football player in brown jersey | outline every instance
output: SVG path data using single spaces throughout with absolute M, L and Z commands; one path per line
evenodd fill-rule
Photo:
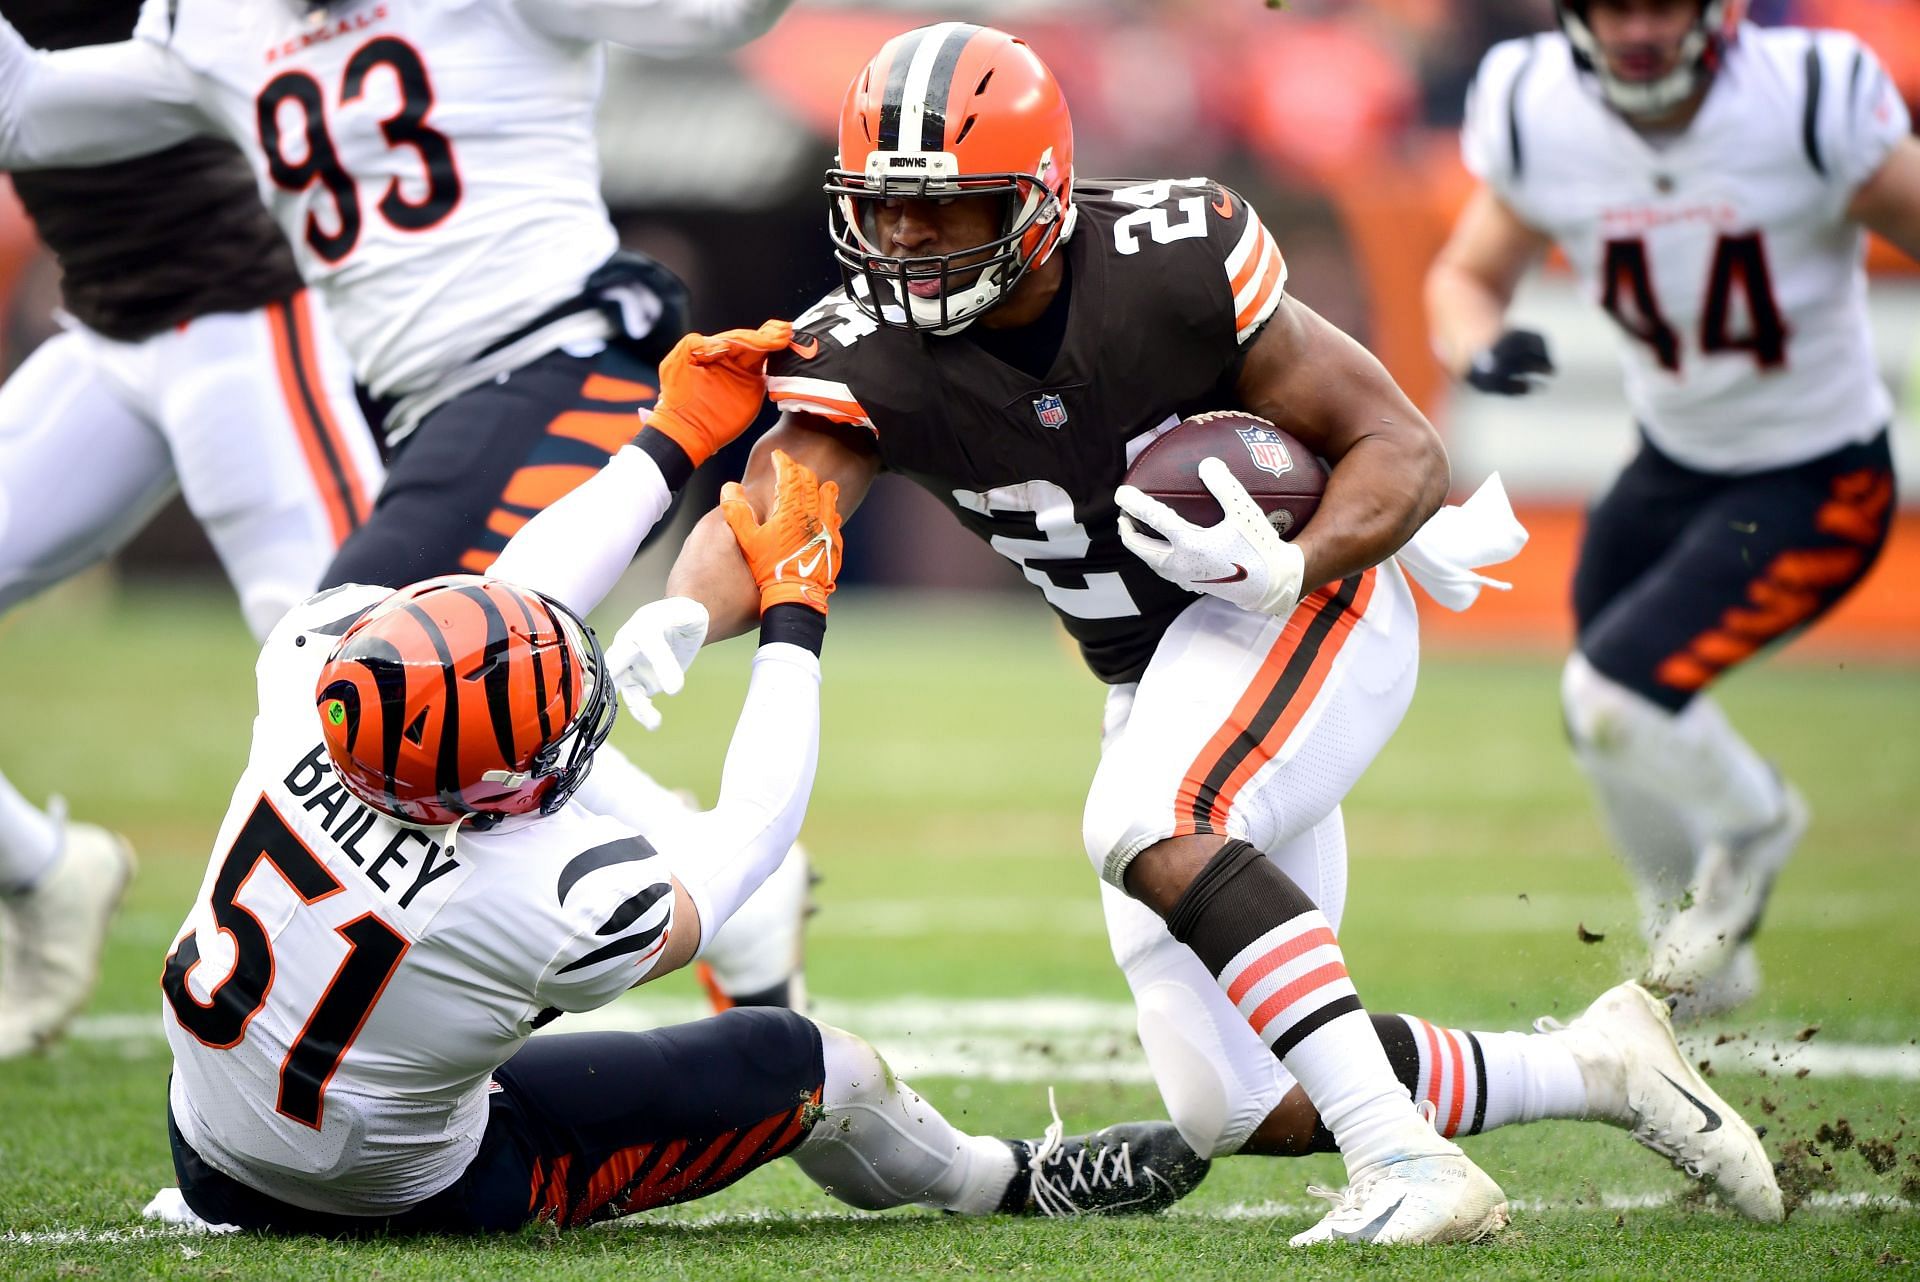
M 1631 1127 L 1759 1218 L 1778 1218 L 1780 1198 L 1759 1142 L 1739 1123 L 1691 1133 L 1689 1098 L 1732 1117 L 1674 1048 L 1663 1007 L 1632 985 L 1608 994 L 1568 1030 L 1547 1035 L 1473 1034 L 1364 1011 L 1335 936 L 1346 889 L 1341 800 L 1394 730 L 1414 689 L 1418 618 L 1395 555 L 1440 507 L 1450 485 L 1446 456 L 1433 429 L 1365 349 L 1288 294 L 1280 248 L 1244 199 L 1205 178 L 1076 183 L 1068 106 L 1050 72 L 1020 39 L 954 21 L 895 37 L 854 81 L 841 116 L 839 166 L 829 174 L 835 252 L 847 283 L 798 320 L 793 345 L 768 363 L 769 392 L 786 413 L 748 465 L 746 492 L 765 502 L 777 447 L 837 484 L 850 511 L 883 468 L 920 483 L 1039 587 L 1108 691 L 1101 759 L 1084 812 L 1085 851 L 1100 874 L 1111 943 L 1137 999 L 1141 1040 L 1174 1121 L 1203 1155 L 1338 1147 L 1352 1181 L 1325 1218 L 1294 1241 L 1446 1242 L 1484 1237 L 1507 1222 L 1505 1195 L 1447 1137 L 1542 1116 L 1591 1116 Z M 1259 519 L 1195 527 L 1121 482 L 1137 452 L 1191 413 L 1228 407 L 1264 415 L 1333 464 L 1320 511 L 1291 543 Z M 758 596 L 724 523 L 710 515 L 686 544 L 669 588 L 706 605 L 715 637 L 751 627 Z M 1229 514 L 1252 502 L 1218 464 L 1210 486 Z

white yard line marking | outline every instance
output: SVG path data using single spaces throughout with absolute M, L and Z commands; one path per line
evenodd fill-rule
M 611 1232 L 668 1227 L 700 1229 L 780 1224 L 856 1224 L 899 1212 L 867 1212 L 848 1209 L 809 1210 L 758 1210 L 688 1215 L 670 1212 L 642 1215 L 597 1226 L 594 1231 Z M 205 1230 L 178 1226 L 148 1224 L 125 1227 L 13 1231 L 0 1233 L 0 1246 L 56 1247 L 175 1240 L 206 1240 Z M 1589 1199 L 1509 1199 L 1513 1211 L 1523 1214 L 1547 1214 L 1597 1210 L 1618 1211 L 1659 1209 L 1679 1202 L 1681 1193 L 1613 1191 L 1601 1194 L 1598 1206 Z M 1165 1213 L 1171 1219 L 1211 1221 L 1255 1221 L 1317 1216 L 1325 1211 L 1325 1204 L 1276 1201 L 1235 1202 L 1225 1206 L 1201 1208 L 1176 1207 Z M 1825 1211 L 1910 1210 L 1913 1204 L 1885 1194 L 1815 1192 L 1802 1203 L 1802 1208 Z
M 1131 1004 L 1062 996 L 950 1001 L 911 997 L 865 1001 L 819 1000 L 812 1012 L 822 1020 L 856 1032 L 874 1042 L 900 1075 L 910 1078 L 952 1077 L 1015 1083 L 1081 1082 L 1133 1084 L 1151 1081 L 1134 1032 L 1134 1013 Z M 1853 1043 L 1820 1039 L 1800 1044 L 1777 1030 L 1758 1030 L 1754 1038 L 1713 1046 L 1707 1034 L 1682 1038 L 1691 1060 L 1705 1059 L 1723 1072 L 1807 1073 L 1816 1077 L 1852 1077 L 1893 1081 L 1920 1081 L 1920 1046 Z M 593 1012 L 567 1016 L 550 1026 L 553 1032 L 634 1031 L 697 1019 L 710 1012 L 702 1000 L 635 995 Z M 149 1043 L 163 1034 L 158 1016 L 120 1014 L 89 1016 L 77 1021 L 71 1035 L 81 1041 Z

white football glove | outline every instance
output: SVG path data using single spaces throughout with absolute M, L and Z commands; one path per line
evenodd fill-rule
M 629 713 L 649 731 L 659 728 L 662 718 L 652 701 L 655 696 L 674 695 L 683 688 L 686 674 L 704 642 L 709 626 L 709 614 L 702 604 L 686 597 L 669 597 L 643 605 L 620 627 L 604 654 L 610 676 Z
M 1222 460 L 1210 456 L 1200 462 L 1197 474 L 1225 511 L 1224 520 L 1210 527 L 1196 526 L 1134 486 L 1122 485 L 1114 496 L 1123 513 L 1118 522 L 1123 543 L 1162 577 L 1188 590 L 1214 595 L 1250 611 L 1279 617 L 1288 614 L 1298 602 L 1304 579 L 1304 555 L 1292 544 L 1282 539 L 1258 505 Z M 1161 538 L 1144 533 L 1134 521 L 1150 526 Z

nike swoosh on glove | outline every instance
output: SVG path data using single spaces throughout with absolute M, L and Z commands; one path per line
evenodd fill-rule
M 661 712 L 653 705 L 653 697 L 677 694 L 684 686 L 685 676 L 704 642 L 709 626 L 709 613 L 701 603 L 686 597 L 669 597 L 643 605 L 620 627 L 604 654 L 610 675 L 629 713 L 645 728 L 653 731 L 661 725 Z
M 1121 538 L 1126 547 L 1168 581 L 1195 592 L 1217 596 L 1247 610 L 1279 617 L 1288 614 L 1299 601 L 1304 579 L 1304 556 L 1297 547 L 1281 538 L 1261 509 L 1221 460 L 1210 456 L 1199 463 L 1198 475 L 1226 514 L 1216 526 L 1196 526 L 1134 486 L 1122 485 L 1114 496 L 1123 513 L 1119 522 Z M 1158 539 L 1140 528 L 1143 524 L 1159 535 Z

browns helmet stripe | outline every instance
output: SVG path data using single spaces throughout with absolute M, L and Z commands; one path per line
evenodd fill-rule
M 879 116 L 879 134 L 876 145 L 879 150 L 898 150 L 902 108 L 907 72 L 914 52 L 925 39 L 929 28 L 907 33 L 898 38 L 888 70 Z
M 974 24 L 956 23 L 939 43 L 926 84 L 924 113 L 922 117 L 921 151 L 946 151 L 946 121 L 954 75 L 964 47 L 982 29 Z
M 507 622 L 498 607 L 484 588 L 476 586 L 464 586 L 457 589 L 458 594 L 472 601 L 479 607 L 486 621 L 487 633 L 481 660 L 475 670 L 464 675 L 467 680 L 480 679 L 483 683 L 490 723 L 503 761 L 510 766 L 519 759 L 513 730 L 511 665 L 508 659 L 509 639 Z

